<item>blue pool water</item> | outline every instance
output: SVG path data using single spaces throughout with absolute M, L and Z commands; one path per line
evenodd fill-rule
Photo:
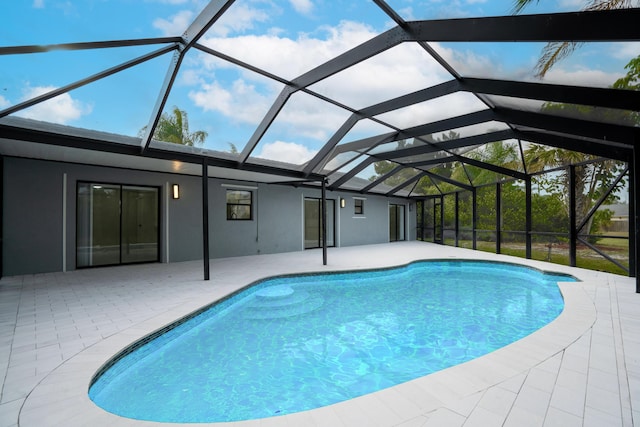
M 486 354 L 530 334 L 555 319 L 563 310 L 563 301 L 557 285 L 557 281 L 575 281 L 571 276 L 547 274 L 533 269 L 501 263 L 466 261 L 426 261 L 388 270 L 280 277 L 261 282 L 204 311 L 115 358 L 115 362 L 97 375 L 89 391 L 90 398 L 105 410 L 129 418 L 167 422 L 202 422 L 233 421 L 274 416 L 311 409 L 350 399 L 423 376 Z

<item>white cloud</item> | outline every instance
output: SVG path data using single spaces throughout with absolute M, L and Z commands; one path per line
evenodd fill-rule
M 311 89 L 333 98 L 356 109 L 363 108 L 390 99 L 432 86 L 453 79 L 448 73 L 420 47 L 414 43 L 406 43 L 397 46 L 349 68 L 312 86 Z
M 336 99 L 355 108 L 359 108 L 430 86 L 452 78 L 416 44 L 403 44 L 312 86 L 311 89 Z M 373 37 L 378 34 L 367 26 L 359 23 L 344 21 L 336 27 L 324 27 L 315 36 L 301 35 L 294 39 L 275 35 L 243 36 L 228 38 L 211 38 L 203 40 L 203 44 L 286 78 L 292 79 Z M 218 59 L 203 55 L 200 59 L 199 68 L 193 68 L 182 83 L 190 82 L 196 87 L 188 94 L 195 104 L 206 110 L 219 112 L 230 120 L 255 125 L 259 123 L 283 87 L 269 80 L 258 80 L 250 73 L 239 72 L 234 79 L 233 84 L 224 82 L 223 77 L 236 68 Z M 281 139 L 290 138 L 294 135 L 324 143 L 351 113 L 327 104 L 311 96 L 294 94 L 275 120 L 274 126 L 279 129 Z M 282 58 L 296 58 L 284 62 Z
M 188 69 L 184 68 L 186 69 L 181 70 L 180 77 L 180 83 L 185 85 L 190 86 L 196 85 L 204 83 L 204 81 L 201 75 L 201 71 L 193 69 Z
M 288 37 L 281 33 L 265 31 L 262 35 L 241 35 L 226 38 L 210 35 L 203 44 L 285 78 L 293 79 L 346 51 L 376 36 L 377 32 L 362 23 L 344 21 L 334 27 L 322 27 L 311 33 Z M 435 85 L 453 78 L 422 49 L 414 43 L 404 43 L 327 78 L 309 88 L 357 109 Z M 182 82 L 193 85 L 188 97 L 204 110 L 218 112 L 231 121 L 257 126 L 282 89 L 282 85 L 236 68 L 218 59 L 204 55 L 192 63 L 190 72 Z M 302 93 L 297 93 L 289 99 L 265 137 L 280 141 L 277 145 L 266 144 L 258 156 L 274 158 L 271 150 L 288 146 L 297 157 L 306 157 L 285 144 L 295 144 L 302 147 L 312 140 L 314 148 L 325 142 L 345 120 L 350 113 Z M 466 75 L 504 77 L 531 79 L 535 57 L 527 58 L 524 53 L 512 64 L 506 63 L 503 70 L 495 57 L 496 53 L 467 50 L 456 50 L 433 43 L 432 45 L 448 63 Z M 399 127 L 412 126 L 481 109 L 482 105 L 472 105 L 467 96 L 455 95 L 443 100 L 428 102 L 403 110 L 397 121 Z M 619 77 L 596 70 L 567 70 L 557 67 L 548 76 L 546 81 L 606 87 Z
M 297 94 L 291 97 L 276 119 L 275 125 L 281 127 L 289 134 L 293 134 L 300 138 L 304 137 L 317 141 L 325 142 L 350 115 L 347 111 L 335 107 L 308 95 Z
M 447 63 L 451 65 L 455 69 L 465 74 L 471 70 L 474 76 L 496 76 L 496 67 L 499 66 L 491 57 L 477 53 L 471 50 L 457 50 L 442 46 L 438 43 L 433 43 L 433 45 Z
M 0 95 L 0 109 L 3 109 L 9 107 L 11 104 L 7 99 Z
M 269 18 L 269 14 L 263 10 L 252 8 L 246 4 L 236 3 L 223 14 L 212 26 L 207 33 L 211 35 L 224 37 L 233 32 L 239 33 L 254 28 L 255 22 L 266 22 Z M 174 36 L 183 34 L 184 32 L 193 21 L 196 15 L 193 10 L 185 9 L 171 16 L 167 19 L 163 18 L 158 18 L 153 21 L 153 26 L 161 31 L 166 36 Z M 188 3 L 190 0 L 146 0 L 149 2 L 154 2 L 178 5 Z
M 377 34 L 364 24 L 347 21 L 343 21 L 336 27 L 322 27 L 317 37 L 301 34 L 296 39 L 280 36 L 275 32 L 260 36 L 252 35 L 224 38 L 210 37 L 202 40 L 202 43 L 210 47 L 230 54 L 236 58 L 287 78 L 293 78 L 321 64 L 371 38 Z M 283 61 L 283 57 L 290 60 Z
M 409 6 L 398 10 L 398 12 L 404 19 L 409 21 L 411 20 L 415 20 L 417 19 L 411 6 Z
M 296 39 L 280 37 L 273 33 L 260 36 L 241 36 L 230 38 L 211 38 L 203 40 L 204 44 L 279 75 L 292 78 L 349 49 L 374 35 L 369 28 L 359 24 L 344 22 L 337 28 L 324 28 L 322 33 L 328 37 L 322 39 L 301 35 Z M 232 70 L 229 64 L 207 55 L 202 55 L 198 64 L 182 79 L 181 83 L 190 83 L 196 86 L 188 95 L 199 106 L 206 110 L 219 112 L 230 120 L 255 125 L 260 122 L 282 88 L 281 84 L 243 72 L 236 74 L 233 83 L 226 83 L 221 79 Z M 311 97 L 294 95 L 277 117 L 277 124 L 288 135 L 296 134 L 317 140 L 326 139 L 344 120 L 348 114 L 342 110 L 327 106 Z M 296 61 L 282 61 L 282 58 L 296 58 Z M 376 88 L 384 84 L 378 81 Z
M 291 4 L 298 13 L 305 14 L 310 14 L 313 10 L 314 6 L 311 0 L 289 0 Z
M 27 118 L 61 124 L 66 124 L 71 121 L 78 119 L 82 116 L 91 113 L 92 107 L 72 98 L 68 93 L 66 93 L 37 104 L 31 107 L 16 113 L 16 115 Z M 28 100 L 56 89 L 54 86 L 39 86 L 37 87 L 27 87 L 24 91 L 23 101 Z
M 626 42 L 622 43 L 613 43 L 612 48 L 609 52 L 613 57 L 618 59 L 629 60 L 636 57 L 640 52 L 640 42 Z
M 609 87 L 619 78 L 623 76 L 623 73 L 618 74 L 608 73 L 600 70 L 584 69 L 569 70 L 556 66 L 551 69 L 545 76 L 544 81 L 548 83 L 552 83 L 591 87 Z
M 44 8 L 45 7 L 44 0 L 34 0 L 33 3 L 32 7 L 38 9 Z
M 240 33 L 247 30 L 254 29 L 254 22 L 266 22 L 270 19 L 267 12 L 250 7 L 246 4 L 237 3 L 227 10 L 218 21 L 213 24 L 208 33 L 214 36 L 220 36 L 225 37 L 232 33 Z
M 172 16 L 167 20 L 160 18 L 153 21 L 153 26 L 161 31 L 166 36 L 177 36 L 183 34 L 193 20 L 194 13 L 188 10 L 183 10 Z
M 318 151 L 310 150 L 303 145 L 291 142 L 277 141 L 271 143 L 265 144 L 259 154 L 254 155 L 259 158 L 269 159 L 294 164 L 302 164 L 314 157 L 317 152 Z
M 458 92 L 421 103 L 415 104 L 408 107 L 392 111 L 379 116 L 380 119 L 400 128 L 407 128 L 441 120 L 482 110 L 488 108 L 472 94 L 464 92 Z
M 270 105 L 269 99 L 257 92 L 255 86 L 246 82 L 245 80 L 238 79 L 228 88 L 224 88 L 216 81 L 209 83 L 203 83 L 198 90 L 189 91 L 189 97 L 194 103 L 205 111 L 215 111 L 220 113 L 231 120 L 240 123 L 257 124 L 263 117 Z

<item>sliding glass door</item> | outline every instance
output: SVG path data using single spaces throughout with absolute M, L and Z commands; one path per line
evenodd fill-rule
M 76 264 L 78 268 L 86 267 L 146 262 L 155 262 L 159 260 L 159 188 L 153 187 L 119 185 L 96 183 L 78 183 L 77 189 Z
M 389 204 L 389 239 L 391 242 L 405 240 L 405 206 L 397 204 Z
M 304 248 L 309 249 L 322 247 L 322 226 L 321 203 L 321 199 L 311 198 L 304 198 Z M 327 225 L 326 229 L 327 239 L 327 246 L 331 247 L 335 246 L 335 201 L 328 198 L 326 211 L 327 215 Z

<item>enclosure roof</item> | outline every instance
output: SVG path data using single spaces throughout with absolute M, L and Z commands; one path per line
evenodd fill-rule
M 82 2 L 36 0 L 5 5 L 0 54 L 0 154 L 198 175 L 206 165 L 209 176 L 256 182 L 318 182 L 326 177 L 330 189 L 421 198 L 417 184 L 421 179 L 438 178 L 436 167 L 454 162 L 492 171 L 499 177 L 526 178 L 528 168 L 492 163 L 481 156 L 483 149 L 499 141 L 518 145 L 541 144 L 627 162 L 640 136 L 640 91 L 613 88 L 613 83 L 627 74 L 626 65 L 640 54 L 640 1 L 627 1 L 628 9 L 581 11 L 562 2 L 532 2 L 525 14 L 513 15 L 511 1 L 414 2 L 409 0 L 270 1 L 244 0 L 229 1 L 169 0 Z M 546 43 L 578 42 L 577 49 L 549 70 L 543 78 L 536 77 L 535 65 Z M 194 141 L 193 146 L 177 144 L 159 132 L 169 118 L 184 120 L 177 128 L 182 142 Z M 471 183 L 453 182 L 464 189 Z

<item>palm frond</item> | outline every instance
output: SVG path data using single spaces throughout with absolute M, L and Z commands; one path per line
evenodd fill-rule
M 516 15 L 517 14 L 521 13 L 523 9 L 533 1 L 534 0 L 515 0 L 513 9 L 512 10 L 512 14 Z M 539 3 L 539 0 L 536 0 L 536 3 Z
M 591 0 L 583 10 L 588 11 L 600 11 L 613 10 L 633 7 L 633 0 Z
M 542 79 L 546 74 L 554 65 L 574 52 L 582 43 L 572 42 L 551 42 L 544 47 L 540 57 L 535 67 L 535 76 Z
M 550 69 L 557 63 L 571 54 L 583 44 L 581 43 L 566 41 L 564 42 L 555 42 L 549 43 L 544 47 L 540 58 L 535 67 L 536 77 L 543 78 Z M 603 11 L 621 9 L 633 7 L 634 0 L 589 0 L 582 11 Z M 513 13 L 518 14 L 529 4 L 534 0 L 515 0 Z M 536 0 L 536 4 L 540 1 Z

